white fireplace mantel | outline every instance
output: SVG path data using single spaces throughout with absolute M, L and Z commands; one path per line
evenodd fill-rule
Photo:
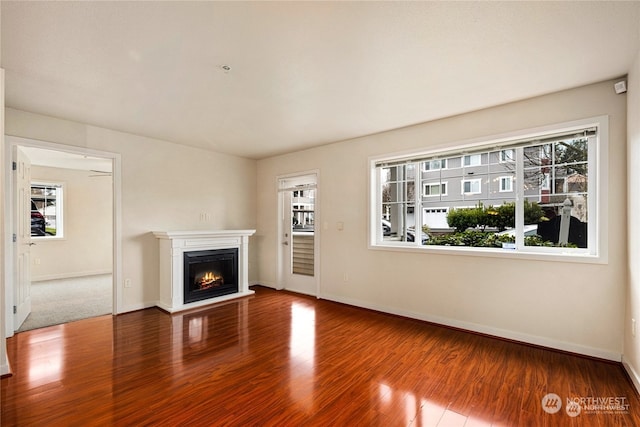
M 255 230 L 215 230 L 205 231 L 156 231 L 152 233 L 159 239 L 160 285 L 160 299 L 157 306 L 171 313 L 254 294 L 248 287 L 248 238 L 255 233 Z M 184 253 L 194 251 L 238 248 L 238 292 L 236 293 L 185 304 L 183 291 L 184 269 Z

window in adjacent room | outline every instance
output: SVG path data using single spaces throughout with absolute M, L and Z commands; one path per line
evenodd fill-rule
M 31 188 L 31 233 L 32 237 L 50 238 L 55 237 L 59 238 L 63 236 L 63 188 L 62 184 L 52 183 L 32 183 Z

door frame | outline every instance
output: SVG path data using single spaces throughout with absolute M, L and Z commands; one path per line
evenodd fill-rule
M 27 138 L 5 135 L 5 160 L 8 164 L 5 168 L 4 195 L 4 202 L 8 215 L 4 215 L 5 228 L 8 239 L 5 239 L 4 248 L 5 275 L 4 279 L 5 295 L 5 317 L 4 321 L 6 337 L 14 336 L 14 317 L 13 313 L 15 273 L 14 259 L 15 247 L 11 237 L 15 228 L 16 207 L 13 198 L 15 187 L 11 164 L 13 160 L 13 147 L 19 146 L 38 148 L 107 159 L 112 161 L 112 219 L 113 223 L 112 234 L 112 314 L 119 314 L 122 309 L 122 293 L 117 284 L 122 283 L 121 224 L 121 154 L 62 144 Z
M 284 289 L 284 260 L 282 248 L 284 244 L 284 239 L 283 218 L 284 214 L 283 205 L 283 192 L 280 188 L 280 182 L 285 179 L 314 175 L 316 183 L 316 196 L 314 206 L 314 220 L 315 224 L 314 231 L 314 269 L 315 291 L 315 297 L 320 298 L 321 291 L 320 286 L 320 251 L 321 231 L 320 192 L 320 173 L 318 169 L 305 171 L 276 176 L 277 211 L 277 215 L 276 219 L 277 223 L 276 228 L 277 232 L 276 245 L 276 289 L 280 290 Z

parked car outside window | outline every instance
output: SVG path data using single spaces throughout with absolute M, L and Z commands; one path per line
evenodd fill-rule
M 46 222 L 45 218 L 42 213 L 38 210 L 36 205 L 32 199 L 31 202 L 31 236 L 46 236 L 45 227 Z
M 537 233 L 538 229 L 538 225 L 536 224 L 532 224 L 528 225 L 524 225 L 524 236 L 527 237 L 531 236 L 535 236 L 539 233 Z M 516 232 L 515 228 L 510 228 L 501 232 L 495 233 L 498 235 L 509 235 L 513 237 L 515 237 Z
M 388 221 L 383 219 L 382 222 L 383 235 L 386 236 L 390 236 L 391 234 L 391 223 Z

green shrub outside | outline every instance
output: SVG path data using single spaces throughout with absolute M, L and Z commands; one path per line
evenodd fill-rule
M 493 232 L 488 232 L 477 230 L 467 230 L 463 232 L 458 232 L 446 235 L 437 236 L 433 236 L 424 243 L 427 245 L 452 246 L 483 247 L 489 247 L 502 248 L 503 243 L 515 243 L 515 237 L 511 235 L 505 234 L 501 235 Z M 525 246 L 568 247 L 577 247 L 573 244 L 559 245 L 549 241 L 544 241 L 541 237 L 537 236 L 525 236 Z
M 503 232 L 506 228 L 515 228 L 515 203 L 507 203 L 497 207 L 490 206 L 486 207 L 481 203 L 472 208 L 451 209 L 447 215 L 448 226 L 456 229 L 455 233 L 435 236 L 431 235 L 429 240 L 424 243 L 428 245 L 480 247 L 489 247 L 502 248 L 504 243 L 515 243 L 515 237 L 507 234 L 501 235 L 495 232 L 484 231 L 489 227 Z M 524 201 L 524 214 L 525 224 L 536 224 L 545 220 L 543 210 L 536 202 Z M 544 241 L 541 237 L 537 236 L 525 236 L 525 246 L 567 246 L 572 247 L 575 245 L 558 245 L 548 241 Z M 423 227 L 423 231 L 430 235 L 428 227 Z
M 476 207 L 470 208 L 451 209 L 447 215 L 447 220 L 449 227 L 455 228 L 458 233 L 463 232 L 470 228 L 485 230 L 487 227 L 496 228 L 500 231 L 515 227 L 515 203 L 507 203 L 497 207 L 490 206 L 486 207 L 480 202 Z M 543 220 L 544 213 L 541 207 L 535 202 L 524 201 L 524 214 L 525 224 L 536 224 Z

